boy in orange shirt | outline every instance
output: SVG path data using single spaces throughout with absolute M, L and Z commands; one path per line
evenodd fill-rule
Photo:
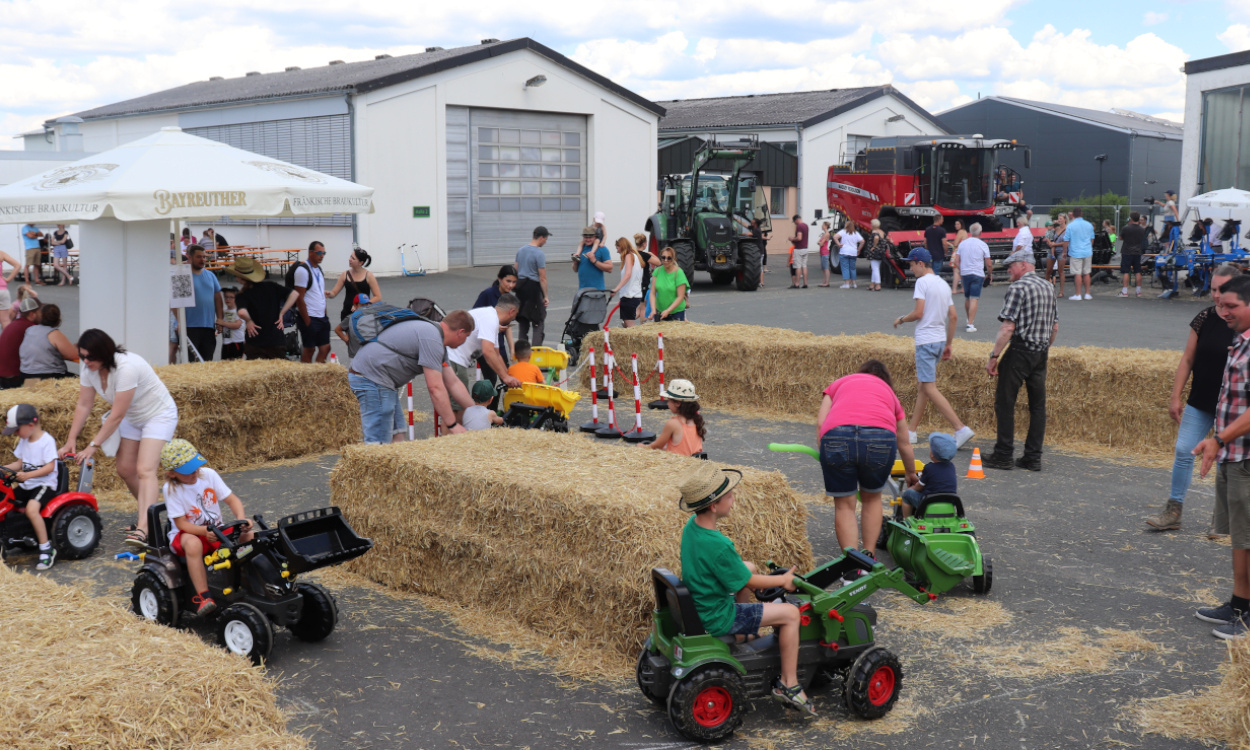
M 514 346 L 514 355 L 517 361 L 508 368 L 508 374 L 518 379 L 524 383 L 530 383 L 545 384 L 545 378 L 540 368 L 529 362 L 533 348 L 526 339 L 519 339 Z

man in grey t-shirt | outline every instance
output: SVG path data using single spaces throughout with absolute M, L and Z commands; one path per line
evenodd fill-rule
M 545 253 L 542 249 L 550 235 L 546 227 L 538 226 L 533 230 L 531 242 L 519 249 L 516 258 L 518 282 L 515 292 L 521 302 L 517 319 L 520 337 L 529 341 L 535 346 L 543 344 L 546 309 L 549 303 L 547 281 Z
M 474 329 L 474 320 L 466 311 L 458 310 L 448 314 L 442 322 L 408 321 L 393 324 L 382 332 L 376 340 L 361 347 L 353 359 L 349 373 L 349 384 L 360 405 L 363 436 L 367 444 L 388 443 L 401 422 L 397 390 L 420 375 L 424 376 L 431 403 L 450 434 L 466 431 L 453 414 L 452 398 L 463 408 L 475 405 L 468 391 L 446 363 L 446 348 L 461 346 Z

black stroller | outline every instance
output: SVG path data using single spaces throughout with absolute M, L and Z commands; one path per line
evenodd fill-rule
M 602 328 L 607 319 L 609 296 L 606 290 L 583 288 L 578 291 L 574 299 L 571 312 L 562 333 L 562 340 L 572 363 L 580 362 L 580 351 L 583 338 L 589 333 Z

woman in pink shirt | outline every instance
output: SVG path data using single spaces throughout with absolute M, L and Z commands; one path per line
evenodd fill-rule
M 840 548 L 853 547 L 864 549 L 872 554 L 882 525 L 881 497 L 889 479 L 897 451 L 903 458 L 909 485 L 915 477 L 914 455 L 908 439 L 905 412 L 894 391 L 888 370 L 882 362 L 871 358 L 863 364 L 858 373 L 838 378 L 826 388 L 818 416 L 820 455 L 827 495 L 835 499 L 835 531 Z M 856 524 L 856 491 L 863 505 L 860 531 L 864 543 L 858 544 Z

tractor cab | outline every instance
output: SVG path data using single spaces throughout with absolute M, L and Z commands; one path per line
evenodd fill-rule
M 903 162 L 912 164 L 918 206 L 934 205 L 955 211 L 983 211 L 999 204 L 1023 204 L 1023 181 L 1019 172 L 998 163 L 998 151 L 1017 148 L 1016 142 L 999 139 L 956 138 L 932 139 L 925 143 L 917 143 L 904 153 Z M 1026 165 L 1031 159 L 1026 148 Z

